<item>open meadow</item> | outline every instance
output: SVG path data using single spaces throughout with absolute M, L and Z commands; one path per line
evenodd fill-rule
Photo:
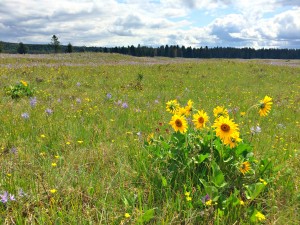
M 300 222 L 300 131 L 300 62 L 280 60 L 233 60 L 221 59 L 141 58 L 107 53 L 77 53 L 73 54 L 21 55 L 0 54 L 0 135 L 0 224 L 287 224 L 294 225 Z M 240 135 L 235 137 L 236 142 L 229 146 L 214 132 L 214 109 L 218 106 L 223 107 L 238 126 Z M 191 115 L 186 115 L 187 131 L 174 132 L 177 121 L 173 127 L 169 124 L 173 115 L 166 110 L 166 103 L 175 98 L 181 106 L 191 106 Z M 193 125 L 193 116 L 200 110 L 204 110 L 209 118 L 206 126 L 199 132 Z M 272 97 L 271 111 L 264 116 L 259 116 L 260 102 L 266 96 Z M 185 151 L 184 155 L 174 151 Z

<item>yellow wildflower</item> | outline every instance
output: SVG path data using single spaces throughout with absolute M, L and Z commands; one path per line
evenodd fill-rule
M 266 219 L 264 215 L 262 213 L 258 212 L 255 214 L 255 217 L 260 221 L 264 221 Z

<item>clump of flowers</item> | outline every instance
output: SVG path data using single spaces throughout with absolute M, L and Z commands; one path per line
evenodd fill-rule
M 14 99 L 20 98 L 24 96 L 28 96 L 29 97 L 33 96 L 34 92 L 35 89 L 30 86 L 26 81 L 21 80 L 21 81 L 14 85 L 12 85 L 6 88 L 6 94 L 10 96 Z
M 272 162 L 264 159 L 259 161 L 254 157 L 253 148 L 250 141 L 247 140 L 247 136 L 240 133 L 240 126 L 230 117 L 226 108 L 222 106 L 218 106 L 213 109 L 210 116 L 204 109 L 196 110 L 191 99 L 186 105 L 182 107 L 177 100 L 171 100 L 166 103 L 166 111 L 172 114 L 169 124 L 174 131 L 168 139 L 162 136 L 155 137 L 153 133 L 150 134 L 145 142 L 145 146 L 153 161 L 155 168 L 158 168 L 155 180 L 159 177 L 162 181 L 159 188 L 170 188 L 176 193 L 182 190 L 182 185 L 187 186 L 191 189 L 197 188 L 197 191 L 193 192 L 193 199 L 185 193 L 185 202 L 187 201 L 195 207 L 205 210 L 209 208 L 211 213 L 216 213 L 220 219 L 225 218 L 229 215 L 237 221 L 250 221 L 254 223 L 265 219 L 264 215 L 259 211 L 262 211 L 261 196 L 267 193 L 267 187 L 272 179 Z M 261 102 L 250 109 L 259 106 L 259 116 L 265 116 L 270 112 L 272 103 L 272 98 L 266 96 Z M 255 126 L 256 132 L 261 132 L 261 127 Z M 244 119 L 245 114 L 242 114 L 239 119 Z M 230 215 L 234 209 L 234 215 Z M 209 120 L 214 117 L 214 121 Z

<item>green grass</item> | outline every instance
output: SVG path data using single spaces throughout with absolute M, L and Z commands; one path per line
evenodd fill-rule
M 1 55 L 0 72 L 0 111 L 0 150 L 0 195 L 5 191 L 15 195 L 16 201 L 10 201 L 7 205 L 0 203 L 1 224 L 135 224 L 142 220 L 144 214 L 150 214 L 154 211 L 154 217 L 149 224 L 195 224 L 196 218 L 203 217 L 203 224 L 213 224 L 215 217 L 208 217 L 207 213 L 186 206 L 180 193 L 175 193 L 165 190 L 156 190 L 149 179 L 156 173 L 148 154 L 143 146 L 144 140 L 150 132 L 159 133 L 167 137 L 166 129 L 173 130 L 168 124 L 171 117 L 165 110 L 165 102 L 176 98 L 184 105 L 191 98 L 197 108 L 205 110 L 213 118 L 212 109 L 219 105 L 232 109 L 238 107 L 238 113 L 245 111 L 266 95 L 271 96 L 274 101 L 271 113 L 265 118 L 259 118 L 255 109 L 247 113 L 246 120 L 242 121 L 237 120 L 243 133 L 250 133 L 250 127 L 259 124 L 263 131 L 253 138 L 254 151 L 257 158 L 268 158 L 280 169 L 269 186 L 268 196 L 262 196 L 266 218 L 266 224 L 296 224 L 300 221 L 299 209 L 300 195 L 299 186 L 300 158 L 299 137 L 300 117 L 300 67 L 266 65 L 260 61 L 220 60 L 187 60 L 159 58 L 137 58 L 112 54 L 88 54 L 33 56 Z M 5 87 L 15 84 L 21 80 L 26 81 L 36 89 L 37 105 L 32 108 L 29 103 L 29 98 L 13 99 L 5 94 Z M 129 108 L 123 108 L 117 104 L 119 99 L 128 104 Z M 27 194 L 23 197 L 17 196 L 20 188 Z M 44 112 L 49 107 L 54 113 L 49 116 Z M 138 83 L 138 74 L 144 75 L 140 86 Z M 21 113 L 29 113 L 29 119 L 22 118 Z M 12 146 L 17 148 L 17 154 L 11 153 Z M 128 213 L 132 216 L 126 220 L 124 213 Z M 106 98 L 107 93 L 112 95 L 111 99 Z M 51 189 L 56 189 L 57 193 L 50 193 Z M 58 164 L 53 168 L 52 163 Z

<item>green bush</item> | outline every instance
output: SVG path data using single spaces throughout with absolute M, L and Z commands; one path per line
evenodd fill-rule
M 33 96 L 34 92 L 34 88 L 31 88 L 29 84 L 25 81 L 21 80 L 21 81 L 16 84 L 17 85 L 12 85 L 6 88 L 6 94 L 10 96 L 14 99 L 20 98 L 24 96 L 29 96 L 27 97 Z
M 233 120 L 229 118 L 227 110 L 221 107 L 216 107 L 214 110 L 215 119 L 213 124 L 209 124 L 209 116 L 203 111 L 197 111 L 191 119 L 191 113 L 196 111 L 192 106 L 191 100 L 186 107 L 180 107 L 176 100 L 167 102 L 167 111 L 174 114 L 169 124 L 176 130 L 167 138 L 160 136 L 155 138 L 153 134 L 149 135 L 148 139 L 145 145 L 150 154 L 154 164 L 153 168 L 158 168 L 153 177 L 153 183 L 157 186 L 157 190 L 170 189 L 172 193 L 178 193 L 183 192 L 182 194 L 190 207 L 202 210 L 207 213 L 209 217 L 229 222 L 242 221 L 250 221 L 254 223 L 265 220 L 263 204 L 262 196 L 267 193 L 269 184 L 272 180 L 272 162 L 265 159 L 258 161 L 253 154 L 253 148 L 250 142 L 246 140 L 246 135 L 240 135 L 238 125 Z M 271 109 L 272 99 L 266 96 L 259 104 L 255 105 L 259 110 L 260 116 L 266 116 Z

